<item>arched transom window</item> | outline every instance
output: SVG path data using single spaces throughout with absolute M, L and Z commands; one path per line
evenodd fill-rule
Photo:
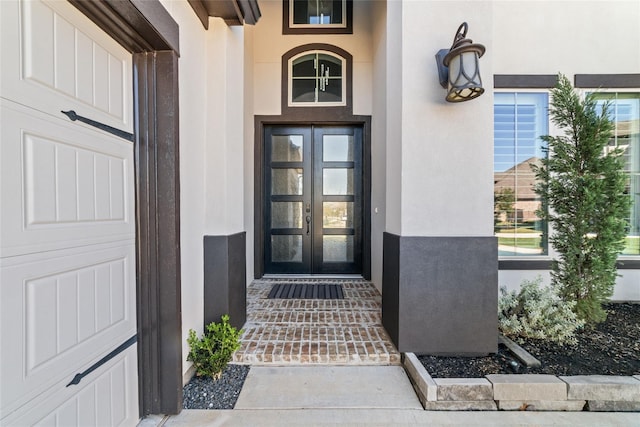
M 346 63 L 345 59 L 331 52 L 319 50 L 315 51 L 307 51 L 293 57 L 288 61 L 289 73 L 288 106 L 346 106 L 345 92 L 346 86 L 345 78 L 346 70 Z

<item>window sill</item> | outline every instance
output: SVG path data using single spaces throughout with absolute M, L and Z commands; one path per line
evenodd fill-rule
M 504 259 L 506 258 L 499 259 L 499 270 L 503 271 L 510 270 L 550 270 L 551 268 L 552 259 L 547 257 L 541 257 L 534 259 Z M 621 257 L 617 263 L 617 268 L 620 270 L 633 269 L 640 269 L 640 257 Z

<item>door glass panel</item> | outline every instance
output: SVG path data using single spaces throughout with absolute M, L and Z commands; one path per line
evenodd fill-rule
M 271 257 L 272 262 L 302 262 L 302 235 L 271 235 Z
M 302 228 L 302 202 L 271 202 L 271 228 Z
M 302 195 L 303 187 L 303 169 L 299 168 L 274 168 L 272 171 L 272 195 Z
M 349 135 L 323 135 L 323 161 L 353 161 L 353 137 Z
M 323 195 L 353 195 L 353 169 L 341 168 L 323 168 Z
M 272 138 L 272 147 L 271 160 L 274 162 L 287 161 L 298 162 L 303 161 L 303 135 L 274 135 Z
M 354 202 L 323 202 L 323 228 L 353 228 L 353 216 Z
M 354 258 L 354 241 L 353 236 L 348 236 L 332 235 L 326 236 L 323 236 L 323 262 L 353 262 Z

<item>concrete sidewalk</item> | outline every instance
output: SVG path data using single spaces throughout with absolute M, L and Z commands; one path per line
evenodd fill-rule
M 287 367 L 253 367 L 249 373 L 234 410 L 184 410 L 179 415 L 164 418 L 154 417 L 143 420 L 141 427 L 163 426 L 172 427 L 221 426 L 464 426 L 631 426 L 640 427 L 640 413 L 630 413 L 489 411 L 483 412 L 424 411 L 404 370 L 397 366 L 309 366 Z
M 470 412 L 428 411 L 412 409 L 321 409 L 289 410 L 235 410 L 185 410 L 179 415 L 168 418 L 163 425 L 169 427 L 224 426 L 387 426 L 427 426 L 431 427 L 450 426 L 470 427 L 475 426 L 529 426 L 622 427 L 638 427 L 640 420 L 640 416 L 636 413 L 546 412 L 505 412 L 501 411 L 483 412 Z

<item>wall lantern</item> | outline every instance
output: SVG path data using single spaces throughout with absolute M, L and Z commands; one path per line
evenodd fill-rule
M 463 22 L 458 29 L 452 45 L 450 49 L 440 49 L 436 55 L 440 84 L 448 90 L 445 100 L 449 102 L 461 102 L 470 100 L 479 96 L 484 92 L 479 70 L 479 59 L 485 52 L 485 47 L 480 44 L 474 44 L 472 40 L 465 38 L 467 33 L 468 27 L 467 23 Z

